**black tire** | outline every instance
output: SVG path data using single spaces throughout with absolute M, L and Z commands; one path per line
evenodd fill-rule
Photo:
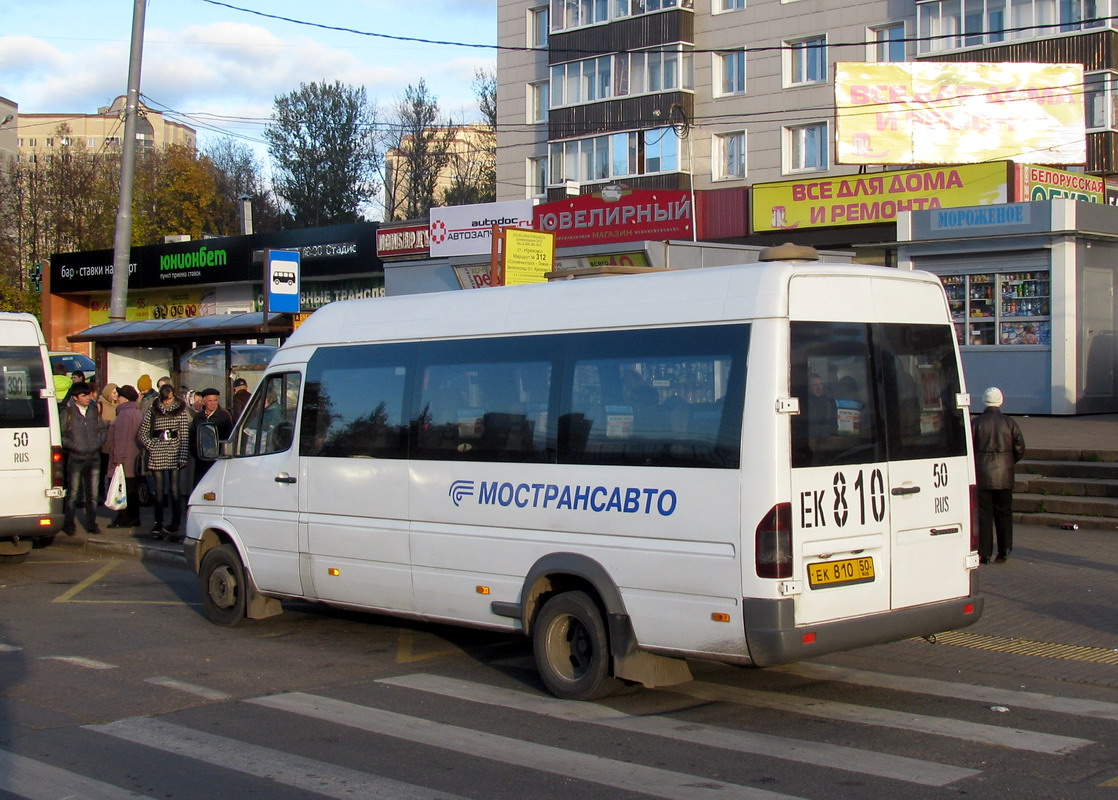
M 593 599 L 582 591 L 570 591 L 555 596 L 547 601 L 539 613 L 533 629 L 533 648 L 535 661 L 542 680 L 551 692 L 562 699 L 589 700 L 601 698 L 619 691 L 625 684 L 610 674 L 611 662 L 608 635 L 601 611 Z
M 33 548 L 38 549 L 49 547 L 55 542 L 55 536 L 51 535 L 52 536 L 37 537 L 33 543 Z
M 199 573 L 200 587 L 206 616 L 215 624 L 230 627 L 239 625 L 245 621 L 247 582 L 243 566 L 240 559 L 232 545 L 225 544 L 209 550 L 203 558 Z

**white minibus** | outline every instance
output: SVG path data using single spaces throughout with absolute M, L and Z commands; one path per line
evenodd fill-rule
M 967 626 L 980 616 L 968 418 L 955 335 L 942 286 L 931 274 L 883 268 L 789 261 L 332 303 L 316 311 L 277 352 L 221 455 L 191 496 L 186 546 L 210 620 L 226 626 L 280 612 L 280 600 L 293 598 L 432 621 L 519 632 L 531 637 L 537 666 L 546 687 L 561 698 L 596 699 L 629 682 L 662 687 L 690 679 L 687 658 L 763 666 Z
M 64 498 L 61 437 L 51 369 L 44 338 L 36 318 L 32 314 L 0 312 L 0 562 L 22 562 L 36 543 L 47 544 L 62 527 Z

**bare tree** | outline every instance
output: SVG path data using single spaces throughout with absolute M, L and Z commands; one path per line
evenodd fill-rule
M 437 204 L 437 191 L 451 157 L 450 152 L 458 133 L 458 127 L 450 118 L 442 119 L 437 100 L 422 78 L 417 85 L 408 85 L 403 97 L 394 104 L 392 118 L 388 120 L 381 142 L 384 154 L 384 215 L 386 220 L 423 218 L 427 216 L 431 207 Z
M 451 149 L 449 168 L 449 185 L 442 195 L 442 203 L 448 206 L 492 202 L 496 200 L 496 73 L 494 67 L 476 69 L 473 86 L 482 122 L 475 125 L 465 126 L 460 133 L 456 146 Z
M 279 230 L 281 226 L 281 214 L 273 193 L 265 181 L 261 163 L 251 148 L 231 137 L 225 136 L 210 142 L 204 151 L 217 173 L 218 191 L 228 202 L 232 211 L 228 219 L 223 220 L 223 227 L 231 231 L 239 230 L 239 202 L 242 197 L 251 197 L 253 214 L 253 227 L 255 232 L 265 232 Z

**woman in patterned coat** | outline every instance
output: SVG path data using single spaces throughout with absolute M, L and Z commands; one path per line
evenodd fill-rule
M 155 485 L 154 511 L 155 521 L 150 535 L 156 538 L 166 537 L 172 540 L 181 540 L 183 536 L 179 532 L 182 511 L 179 472 L 190 460 L 189 437 L 191 419 L 184 402 L 176 396 L 173 385 L 161 386 L 157 399 L 144 414 L 138 433 L 138 440 L 147 452 L 147 465 L 153 476 Z M 170 526 L 164 527 L 164 493 L 169 495 L 171 510 Z

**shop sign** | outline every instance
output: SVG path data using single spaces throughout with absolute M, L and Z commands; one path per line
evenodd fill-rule
M 1044 201 L 1058 199 L 1068 199 L 1082 202 L 1103 203 L 1106 189 L 1104 180 L 1100 177 L 1051 168 L 1028 165 L 1018 165 L 1016 169 L 1017 177 L 1014 202 Z
M 453 267 L 455 275 L 462 289 L 472 289 L 483 288 L 491 286 L 491 267 L 487 265 L 457 265 Z
M 465 255 L 490 255 L 492 248 L 492 230 L 494 226 L 532 229 L 533 200 L 519 200 L 505 202 L 446 207 L 434 207 L 430 209 L 429 241 L 431 257 L 443 257 Z
M 212 290 L 201 288 L 183 288 L 185 289 L 132 291 L 128 294 L 125 316 L 126 321 L 158 320 L 188 318 L 200 316 L 211 310 L 205 307 L 203 300 L 206 295 L 212 294 Z M 103 296 L 91 297 L 89 303 L 89 327 L 109 322 L 111 296 L 107 294 Z
M 381 259 L 411 255 L 427 255 L 429 248 L 429 224 L 377 228 L 376 243 L 377 254 Z
M 1053 164 L 1084 164 L 1086 157 L 1083 68 L 1082 64 L 899 62 L 887 63 L 839 62 L 835 72 L 836 134 L 837 164 L 945 164 L 1032 160 Z
M 301 311 L 311 312 L 331 302 L 355 299 L 378 298 L 385 296 L 384 281 L 382 276 L 374 276 L 369 278 L 352 279 L 333 281 L 318 281 L 302 280 L 299 295 L 299 304 Z M 264 306 L 263 290 L 259 286 L 254 288 L 254 311 L 262 311 Z
M 556 247 L 595 245 L 617 242 L 649 240 L 692 239 L 694 216 L 690 192 L 683 190 L 634 190 L 611 184 L 596 194 L 583 195 L 537 206 L 535 210 L 535 229 L 555 234 Z
M 755 185 L 753 189 L 752 218 L 754 232 L 763 232 L 822 227 L 894 223 L 898 212 L 1005 203 L 1008 195 L 1008 162 L 997 162 L 990 164 L 962 165 L 951 167 L 872 173 L 833 178 L 798 180 Z

